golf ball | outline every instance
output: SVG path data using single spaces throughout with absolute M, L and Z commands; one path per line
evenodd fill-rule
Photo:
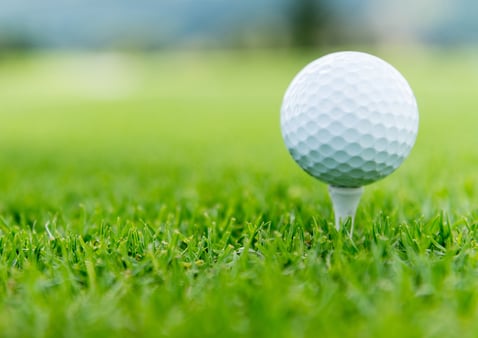
M 407 81 L 394 67 L 382 60 L 369 54 L 358 52 L 337 52 L 322 57 L 309 64 L 297 74 L 286 91 L 281 108 L 281 126 L 283 138 L 292 158 L 309 174 L 330 185 L 340 187 L 359 187 L 376 181 L 388 175 L 397 169 L 410 152 L 414 144 L 418 129 L 418 109 L 414 95 Z

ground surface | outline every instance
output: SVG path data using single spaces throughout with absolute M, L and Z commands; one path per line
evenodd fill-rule
M 278 112 L 285 87 L 301 67 L 322 53 L 257 52 L 251 53 L 167 54 L 139 56 L 69 54 L 24 56 L 0 60 L 0 333 L 6 337 L 316 337 L 475 337 L 478 330 L 478 139 L 476 135 L 478 63 L 471 52 L 377 52 L 406 75 L 416 94 L 421 114 L 419 137 L 410 158 L 392 176 L 366 188 L 357 217 L 356 231 L 350 240 L 346 231 L 335 232 L 326 187 L 303 173 L 288 156 L 280 137 Z

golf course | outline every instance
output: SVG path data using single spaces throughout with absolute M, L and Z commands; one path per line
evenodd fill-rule
M 474 49 L 382 48 L 353 47 L 386 60 L 404 75 L 416 95 L 420 117 L 418 137 L 408 159 L 391 175 L 366 187 L 358 208 L 352 237 L 348 222 L 337 232 L 326 185 L 308 175 L 293 161 L 282 140 L 279 117 L 282 98 L 291 80 L 306 64 L 323 55 L 342 49 L 193 51 L 164 51 L 133 53 L 54 51 L 13 54 L 0 57 L 0 336 L 7 337 L 341 337 L 473 338 L 478 330 L 478 60 Z

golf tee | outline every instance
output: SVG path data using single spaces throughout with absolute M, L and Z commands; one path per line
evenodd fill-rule
M 335 218 L 335 225 L 337 230 L 339 230 L 341 224 L 345 222 L 350 218 L 351 220 L 351 227 L 350 234 L 353 234 L 354 221 L 357 208 L 360 199 L 363 192 L 363 187 L 349 188 L 330 186 L 329 185 L 328 190 L 332 201 Z

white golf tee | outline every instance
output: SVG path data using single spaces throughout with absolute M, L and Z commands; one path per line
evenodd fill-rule
M 333 186 L 329 186 L 328 189 L 332 202 L 335 216 L 335 225 L 337 230 L 339 230 L 341 224 L 345 222 L 349 217 L 351 220 L 351 225 L 350 234 L 352 235 L 353 231 L 355 215 L 359 201 L 363 192 L 363 187 L 351 188 L 337 187 Z

